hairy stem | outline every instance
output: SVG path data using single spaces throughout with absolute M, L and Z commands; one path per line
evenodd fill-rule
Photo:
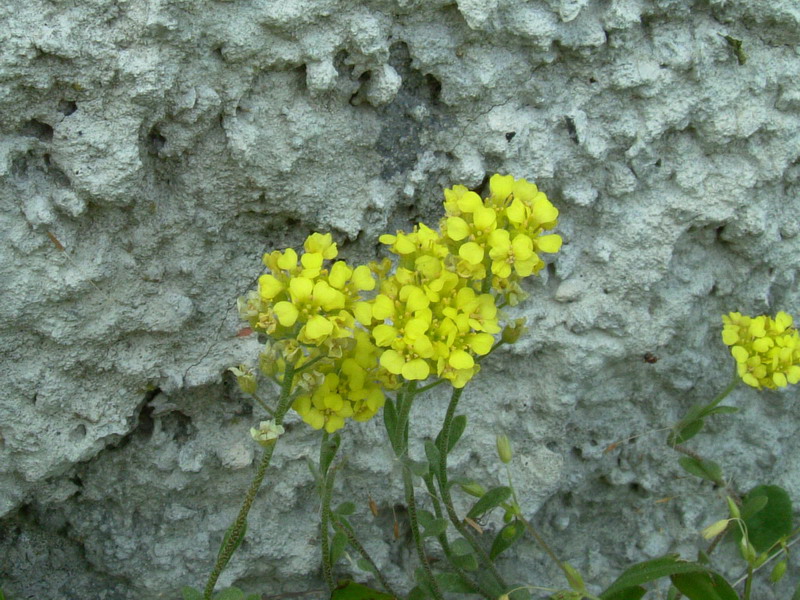
M 274 443 L 265 448 L 263 456 L 236 518 L 218 554 L 217 559 L 204 588 L 204 600 L 210 600 L 215 586 L 218 579 L 240 542 L 246 526 L 247 517 L 269 466 L 276 444 Z M 276 424 L 280 425 L 291 403 L 291 388 L 295 372 L 293 364 L 287 363 L 282 383 L 278 406 L 275 412 L 275 418 Z
M 503 589 L 507 589 L 507 585 L 495 567 L 492 560 L 477 540 L 464 526 L 456 514 L 449 490 L 447 472 L 447 458 L 450 441 L 450 431 L 457 406 L 464 388 L 454 388 L 451 397 L 441 429 L 438 448 L 440 453 L 439 462 L 438 479 L 440 496 L 445 507 L 448 517 L 460 535 L 465 538 L 479 556 L 494 578 Z
M 332 525 L 346 536 L 350 545 L 356 550 L 363 559 L 369 563 L 372 568 L 375 575 L 387 593 L 396 598 L 400 597 L 394 590 L 380 571 L 372 558 L 357 538 L 354 531 L 353 531 L 334 517 L 332 520 Z

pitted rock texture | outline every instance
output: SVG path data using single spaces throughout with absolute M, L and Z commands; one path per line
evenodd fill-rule
M 368 261 L 380 255 L 379 234 L 439 220 L 442 188 L 459 183 L 478 189 L 494 171 L 535 180 L 560 210 L 564 248 L 528 290 L 532 297 L 515 312 L 528 318 L 529 330 L 518 344 L 494 355 L 461 401 L 471 423 L 451 462 L 456 470 L 492 485 L 503 481 L 493 449 L 495 432 L 506 431 L 515 447 L 513 470 L 524 510 L 594 587 L 607 584 L 630 562 L 676 550 L 693 557 L 700 530 L 724 510 L 711 486 L 682 477 L 658 430 L 726 385 L 731 363 L 718 335 L 723 311 L 800 313 L 797 274 L 800 257 L 800 12 L 794 0 L 373 0 L 185 0 L 107 1 L 10 0 L 0 7 L 0 344 L 0 584 L 12 598 L 102 598 L 110 600 L 176 598 L 182 585 L 201 585 L 252 473 L 256 451 L 246 432 L 261 415 L 237 391 L 225 368 L 255 359 L 258 342 L 241 336 L 234 300 L 254 284 L 263 252 L 298 245 L 311 231 L 332 231 L 344 257 Z M 272 594 L 322 588 L 317 547 L 316 495 L 304 458 L 315 455 L 318 436 L 294 417 L 252 515 L 247 538 L 220 582 Z M 761 393 L 740 388 L 731 398 L 743 414 L 715 423 L 696 448 L 724 463 L 739 489 L 776 482 L 800 497 L 795 392 Z M 349 476 L 341 478 L 336 496 L 358 500 L 356 519 L 377 561 L 398 586 L 407 586 L 414 564 L 405 530 L 394 540 L 392 511 L 403 522 L 402 490 L 378 421 L 347 426 L 344 448 Z M 526 541 L 501 567 L 520 583 L 562 586 L 557 571 Z M 447 403 L 441 389 L 415 407 L 412 452 L 422 457 L 421 439 L 435 435 Z M 375 520 L 367 509 L 370 495 L 382 510 Z M 780 585 L 759 598 L 788 597 Z M 608 444 L 639 435 L 607 452 Z M 740 56 L 726 37 L 742 42 Z

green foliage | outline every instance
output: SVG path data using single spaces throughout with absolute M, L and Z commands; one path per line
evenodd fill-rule
M 766 552 L 783 537 L 789 535 L 792 531 L 792 503 L 787 491 L 776 485 L 759 485 L 750 490 L 743 499 L 742 518 L 748 534 L 748 538 L 757 552 Z M 741 537 L 741 532 L 737 526 L 733 530 L 737 542 Z
M 671 576 L 671 580 L 674 586 L 685 596 L 690 600 L 739 600 L 739 596 L 722 576 L 712 571 L 702 571 L 704 572 L 684 573 L 675 574 Z
M 681 467 L 686 471 L 691 474 L 718 484 L 723 486 L 722 470 L 719 464 L 711 460 L 702 460 L 694 457 L 686 456 L 682 456 L 678 461 Z
M 524 535 L 524 525 L 515 519 L 502 528 L 495 537 L 490 550 L 490 558 L 493 560 L 503 552 L 509 548 L 519 539 Z
M 464 415 L 457 415 L 452 420 L 449 432 L 446 453 L 450 453 L 465 431 L 467 423 L 467 417 Z M 442 433 L 440 432 L 436 439 L 436 445 L 441 451 L 443 442 L 442 439 Z
M 332 461 L 336 454 L 341 443 L 341 438 L 340 434 L 336 433 L 321 443 L 320 448 L 320 458 L 319 456 L 320 471 L 323 476 L 327 474 L 329 468 Z
M 468 518 L 475 519 L 481 517 L 482 515 L 499 506 L 510 498 L 512 494 L 511 488 L 504 486 L 500 486 L 491 489 L 473 505 L 467 514 Z
M 347 547 L 348 541 L 347 537 L 342 531 L 337 531 L 332 538 L 330 546 L 330 556 L 331 564 L 335 564 L 342 555 Z
M 659 579 L 679 574 L 702 572 L 706 572 L 707 568 L 703 565 L 682 560 L 677 553 L 636 564 L 624 571 L 600 596 L 600 600 L 619 600 L 628 599 L 628 595 L 619 595 L 630 589 L 642 589 L 640 585 Z
M 337 515 L 342 516 L 350 516 L 355 512 L 356 508 L 355 503 L 347 501 L 340 504 L 335 508 L 333 512 Z
M 339 583 L 330 596 L 330 600 L 398 600 L 393 596 L 389 595 L 352 581 L 344 581 Z

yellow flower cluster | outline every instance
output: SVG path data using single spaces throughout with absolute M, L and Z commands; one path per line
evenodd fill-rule
M 518 284 L 519 280 L 537 273 L 545 265 L 539 253 L 555 253 L 561 248 L 562 240 L 558 234 L 542 234 L 557 224 L 558 211 L 535 185 L 523 179 L 516 180 L 511 176 L 494 175 L 489 180 L 490 196 L 484 200 L 463 186 L 456 186 L 445 191 L 445 217 L 442 221 L 441 228 L 450 252 L 458 257 L 455 271 L 478 282 L 491 276 L 491 288 L 513 306 L 523 295 Z
M 383 389 L 398 389 L 402 379 L 421 381 L 433 376 L 449 380 L 454 387 L 461 388 L 479 371 L 478 358 L 489 353 L 500 330 L 497 308 L 520 300 L 519 280 L 538 272 L 544 264 L 539 254 L 559 251 L 561 237 L 542 233 L 555 227 L 558 212 L 534 184 L 508 176 L 494 175 L 490 180 L 490 195 L 484 200 L 461 185 L 445 191 L 445 214 L 438 232 L 421 223 L 411 232 L 379 237 L 398 258 L 393 274 L 391 260 L 354 267 L 336 259 L 338 252 L 330 234 L 314 233 L 306 239 L 302 256 L 291 248 L 266 254 L 263 260 L 268 271 L 258 279 L 258 289 L 239 300 L 239 310 L 254 330 L 272 338 L 259 360 L 262 372 L 282 382 L 287 362 L 299 370 L 292 386 L 296 395 L 292 406 L 310 426 L 332 432 L 342 427 L 347 419 L 368 420 L 385 404 Z M 362 294 L 376 289 L 375 275 L 380 285 L 370 300 Z
M 763 387 L 771 389 L 781 388 L 800 382 L 800 335 L 793 325 L 792 317 L 781 310 L 774 318 L 765 315 L 753 317 L 734 312 L 722 317 L 723 323 L 722 339 L 725 344 L 731 347 L 731 354 L 736 361 L 738 374 L 746 384 L 759 389 Z
M 372 343 L 366 331 L 357 330 L 348 352 L 340 359 L 331 363 L 324 363 L 314 370 L 322 376 L 318 385 L 311 388 L 295 399 L 292 406 L 306 423 L 317 429 L 323 428 L 330 433 L 343 427 L 347 418 L 352 418 L 357 421 L 366 421 L 372 418 L 385 403 L 385 398 L 378 372 L 378 350 Z

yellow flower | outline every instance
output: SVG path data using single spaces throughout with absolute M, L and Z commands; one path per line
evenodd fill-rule
M 775 389 L 800 382 L 800 335 L 794 327 L 792 317 L 781 310 L 774 318 L 766 315 L 751 317 L 734 312 L 722 317 L 723 323 L 722 339 L 725 344 L 731 347 L 730 351 L 737 364 L 737 372 L 746 384 L 759 389 L 763 387 Z

